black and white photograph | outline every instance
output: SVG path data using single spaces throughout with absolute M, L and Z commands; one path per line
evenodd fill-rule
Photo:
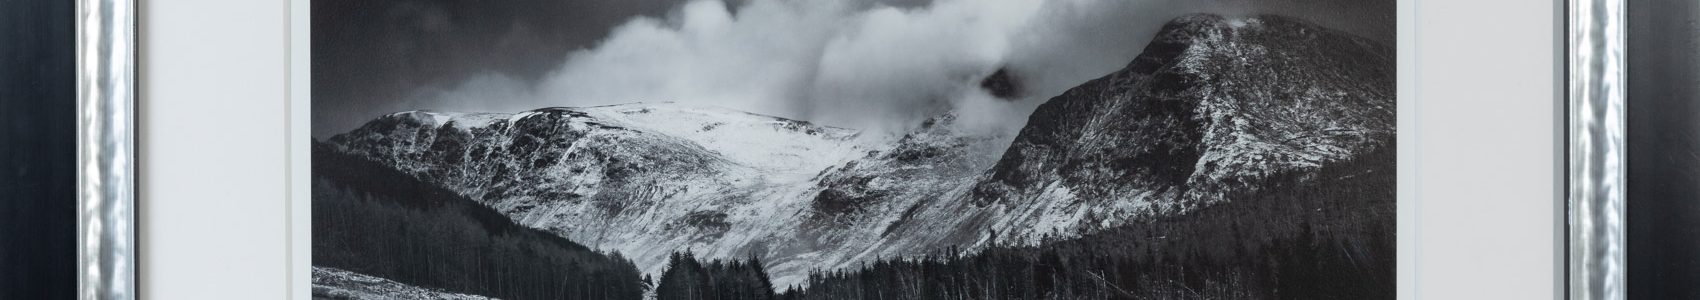
M 312 299 L 1392 299 L 1396 291 L 1396 7 L 1394 0 L 544 0 L 495 1 L 447 0 L 310 1 L 310 239 Z

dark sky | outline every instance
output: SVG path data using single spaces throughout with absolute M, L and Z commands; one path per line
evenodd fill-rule
M 437 0 L 382 0 L 378 1 L 314 1 L 312 17 L 312 132 L 317 139 L 344 132 L 385 113 L 415 109 L 513 111 L 541 106 L 607 104 L 607 100 L 581 100 L 590 96 L 627 97 L 782 98 L 796 101 L 779 104 L 749 100 L 735 108 L 844 125 L 843 115 L 858 116 L 929 110 L 901 106 L 912 101 L 931 109 L 960 96 L 958 91 L 896 86 L 936 77 L 984 76 L 1008 63 L 1051 93 L 1117 68 L 1137 53 L 1157 25 L 1184 12 L 1292 15 L 1388 43 L 1394 40 L 1394 0 L 1191 0 L 1083 1 L 1079 12 L 1069 12 L 1068 4 L 1049 4 L 1035 21 L 1043 34 L 1071 36 L 1043 38 L 1044 47 L 1022 46 L 980 61 L 944 63 L 917 70 L 913 61 L 891 60 L 891 69 L 880 69 L 880 60 L 854 71 L 828 65 L 832 54 L 871 55 L 830 49 L 801 53 L 761 53 L 773 48 L 804 46 L 854 48 L 831 37 L 807 38 L 816 24 L 761 15 L 775 10 L 748 9 L 751 0 L 731 0 L 723 6 L 735 23 L 730 29 L 748 34 L 706 34 L 683 27 L 714 15 L 683 11 L 681 0 L 529 0 L 507 1 Z M 852 12 L 882 4 L 906 13 L 908 28 L 885 36 L 937 29 L 942 34 L 936 43 L 974 43 L 982 40 L 948 38 L 977 32 L 977 25 L 925 19 L 954 17 L 953 12 L 998 13 L 995 9 L 940 8 L 929 0 L 849 0 Z M 658 20 L 660 30 L 676 30 L 687 55 L 639 53 L 626 81 L 609 81 L 600 74 L 629 71 L 619 69 L 620 60 L 601 58 L 678 44 L 597 48 L 610 37 L 610 31 L 641 16 Z M 754 77 L 746 88 L 765 91 L 716 94 L 689 85 L 725 86 L 724 78 L 687 79 L 667 84 L 678 91 L 618 93 L 578 91 L 651 88 L 658 77 Z M 945 51 L 941 59 L 956 59 L 949 51 L 979 51 L 970 46 L 893 44 L 887 52 L 872 52 L 875 58 L 909 55 L 919 59 Z M 895 98 L 882 103 L 833 104 L 841 98 Z M 827 6 L 845 1 L 778 1 L 800 7 Z M 917 74 L 923 79 L 894 77 L 890 83 L 869 80 L 888 74 Z M 718 46 L 690 39 L 696 35 L 726 39 Z M 818 86 L 838 84 L 877 92 L 831 90 Z M 768 73 L 737 73 L 746 69 L 777 69 L 798 74 Z M 876 34 L 833 32 L 837 39 L 860 38 Z M 460 91 L 458 98 L 445 100 L 427 92 Z M 569 56 L 588 53 L 586 61 L 569 66 Z M 739 53 L 692 56 L 690 51 Z M 866 107 L 885 107 L 889 109 L 834 113 Z M 825 79 L 787 81 L 763 76 Z M 725 64 L 670 60 L 727 60 Z M 830 24 L 825 26 L 851 27 L 855 20 Z M 984 1 L 1009 6 L 1021 6 L 1018 2 Z M 811 64 L 794 69 L 774 64 Z M 914 12 L 935 7 L 941 13 Z M 634 33 L 630 40 L 647 38 Z
M 493 70 L 521 78 L 535 78 L 559 65 L 568 52 L 591 44 L 605 35 L 610 28 L 634 16 L 663 14 L 674 5 L 675 0 L 521 0 L 499 1 L 458 0 L 404 0 L 342 1 L 312 2 L 312 103 L 313 135 L 321 137 L 350 129 L 363 121 L 384 113 L 414 109 L 399 105 L 400 100 L 418 87 L 451 84 L 477 72 Z

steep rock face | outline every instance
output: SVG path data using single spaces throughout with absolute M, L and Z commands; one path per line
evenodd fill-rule
M 1170 22 L 1127 68 L 1068 91 L 1039 107 L 1014 143 L 984 181 L 976 185 L 974 199 L 980 203 L 1034 201 L 1050 191 L 1066 190 L 1078 199 L 1113 201 L 1155 193 L 1184 209 L 1237 190 L 1250 189 L 1270 174 L 1292 171 L 1308 171 L 1390 143 L 1394 125 L 1394 53 L 1391 48 L 1340 32 L 1281 17 L 1267 16 L 1230 19 L 1211 15 L 1192 15 Z
M 1007 144 L 1007 137 L 962 133 L 954 114 L 945 114 L 928 119 L 886 148 L 867 152 L 864 157 L 850 161 L 826 172 L 819 181 L 820 193 L 811 201 L 817 217 L 837 217 L 878 210 L 868 207 L 892 203 L 891 198 L 908 198 L 901 195 L 929 191 L 929 197 L 945 196 L 938 190 L 915 188 L 919 186 L 955 186 L 968 182 L 992 164 Z
M 789 283 L 803 280 L 801 276 L 814 269 L 831 269 L 850 268 L 872 260 L 922 253 L 943 244 L 938 240 L 905 238 L 904 229 L 959 225 L 960 215 L 924 218 L 918 215 L 929 206 L 948 199 L 960 198 L 974 182 L 975 178 L 995 162 L 1012 137 L 966 131 L 955 115 L 947 114 L 925 120 L 919 126 L 892 143 L 823 173 L 808 199 L 811 211 L 793 241 L 808 258 L 804 264 L 789 265 L 781 264 L 769 269 L 778 281 Z
M 1073 88 L 1041 105 L 997 162 L 970 184 L 942 197 L 923 199 L 904 212 L 904 220 L 929 220 L 895 225 L 878 241 L 869 244 L 854 261 L 907 255 L 958 245 L 972 250 L 992 244 L 1034 244 L 1049 239 L 1069 238 L 1144 217 L 1185 213 L 1236 194 L 1252 194 L 1289 180 L 1304 180 L 1321 167 L 1392 145 L 1394 134 L 1394 53 L 1390 48 L 1345 33 L 1278 16 L 1231 18 L 1193 14 L 1168 23 L 1140 55 L 1122 70 Z

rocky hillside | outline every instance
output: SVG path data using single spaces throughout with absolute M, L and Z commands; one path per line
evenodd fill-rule
M 1394 49 L 1370 41 L 1287 18 L 1269 16 L 1233 19 L 1194 14 L 1169 23 L 1137 59 L 1120 71 L 1068 91 L 1041 106 L 986 180 L 975 187 L 975 199 L 985 202 L 1023 201 L 1057 190 L 1088 200 L 1124 199 L 1148 193 L 1165 194 L 1189 200 L 1209 200 L 1234 189 L 1247 187 L 1268 175 L 1289 170 L 1312 170 L 1389 143 L 1394 134 Z

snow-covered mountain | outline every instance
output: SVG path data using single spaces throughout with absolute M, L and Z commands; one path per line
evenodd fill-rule
M 526 226 L 548 230 L 591 247 L 624 253 L 649 272 L 659 272 L 668 253 L 689 249 L 705 256 L 736 256 L 777 251 L 769 248 L 794 234 L 811 207 L 807 201 L 797 201 L 814 189 L 815 176 L 865 153 L 855 131 L 717 108 L 664 103 L 636 104 L 581 108 L 547 108 L 514 114 L 406 112 L 387 115 L 328 142 L 339 150 L 379 161 L 482 202 Z
M 1229 18 L 1197 14 L 1170 22 L 1129 67 L 1065 92 L 1039 108 L 1010 150 L 992 171 L 990 180 L 976 186 L 977 200 L 1010 201 L 1058 191 L 1091 199 L 1120 199 L 1147 193 L 1180 193 L 1190 200 L 1210 200 L 1213 194 L 1246 186 L 1274 173 L 1311 169 L 1391 142 L 1394 131 L 1393 49 L 1339 32 L 1279 17 Z
M 1303 174 L 1378 147 L 1391 147 L 1395 133 L 1394 52 L 1392 48 L 1341 32 L 1278 16 L 1227 18 L 1210 15 L 1190 15 L 1168 23 L 1138 57 L 1124 69 L 1069 90 L 1039 107 L 1003 157 L 974 188 L 970 198 L 975 205 L 1017 210 L 1037 204 L 1051 205 L 1053 209 L 998 220 L 1067 220 L 1062 223 L 1012 221 L 1007 227 L 1013 235 L 1024 228 L 1053 229 L 1065 232 L 1080 221 L 1112 226 L 1120 218 L 1145 214 L 1183 212 L 1218 199 L 1229 193 L 1254 193 L 1268 177 L 1280 174 Z
M 1196 14 L 1178 19 L 1165 26 L 1140 56 L 1122 70 L 1073 88 L 1041 105 L 1018 134 L 1007 136 L 973 134 L 959 128 L 954 115 L 935 116 L 893 142 L 862 136 L 856 131 L 711 107 L 650 103 L 578 108 L 548 108 L 512 114 L 480 113 L 403 112 L 385 116 L 327 142 L 338 151 L 363 156 L 476 199 L 525 225 L 550 231 L 588 246 L 625 254 L 648 273 L 659 273 L 669 252 L 689 250 L 704 258 L 733 258 L 760 254 L 777 287 L 801 283 L 809 270 L 846 268 L 877 259 L 921 254 L 955 245 L 970 250 L 993 243 L 1036 243 L 1047 237 L 1068 237 L 1150 215 L 1183 213 L 1231 193 L 1255 193 L 1267 176 L 1302 174 L 1393 142 L 1393 49 L 1337 31 L 1277 16 L 1230 18 Z
M 991 244 L 1034 244 L 1050 238 L 1067 238 L 1148 216 L 1184 213 L 1231 195 L 1255 193 L 1272 183 L 1273 177 L 1304 179 L 1319 167 L 1392 145 L 1394 136 L 1394 53 L 1391 48 L 1342 32 L 1279 16 L 1228 18 L 1211 15 L 1190 15 L 1170 22 L 1128 67 L 1071 89 L 1041 105 L 997 161 L 970 185 L 943 197 L 928 198 L 903 211 L 903 219 L 857 258 L 901 256 L 929 247 L 964 245 L 971 249 Z

